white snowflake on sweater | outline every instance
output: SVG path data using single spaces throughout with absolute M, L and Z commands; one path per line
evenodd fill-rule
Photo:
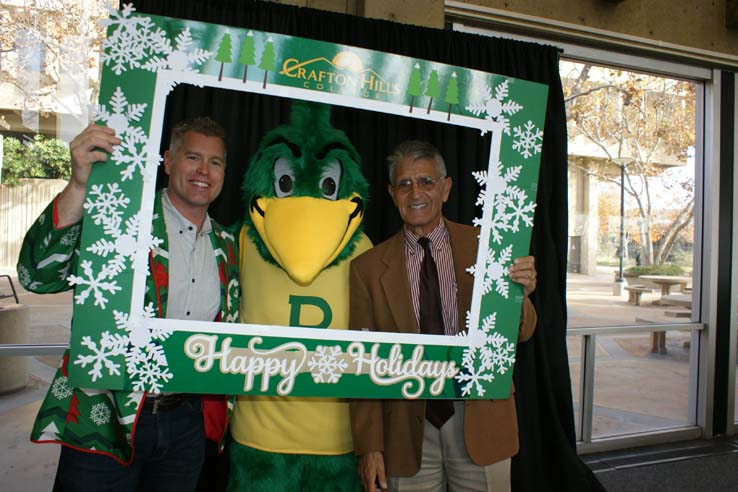
M 63 245 L 68 246 L 72 246 L 76 244 L 79 238 L 81 231 L 81 225 L 75 225 L 70 227 L 68 231 L 66 231 L 59 241 Z
M 492 94 L 493 90 L 489 85 L 485 85 L 485 92 L 483 95 L 483 102 L 466 106 L 466 109 L 476 116 L 483 114 L 486 121 L 490 123 L 498 123 L 502 125 L 502 129 L 506 134 L 510 135 L 510 123 L 509 116 L 513 115 L 524 107 L 514 100 L 507 100 L 508 94 L 509 79 L 506 79 L 494 88 L 494 95 Z M 481 129 L 481 134 L 485 135 L 490 128 L 486 127 Z
M 72 388 L 68 384 L 68 377 L 61 375 L 54 380 L 50 389 L 51 392 L 54 397 L 59 400 L 64 400 L 68 398 L 72 395 Z
M 315 351 L 312 357 L 308 362 L 308 366 L 311 370 L 311 374 L 315 383 L 330 383 L 334 384 L 338 382 L 348 366 L 347 362 L 341 358 L 342 351 L 339 346 L 328 347 L 324 346 L 318 346 Z
M 104 425 L 110 422 L 111 416 L 111 409 L 107 404 L 103 403 L 96 403 L 91 407 L 89 419 L 98 426 Z
M 455 378 L 461 385 L 462 396 L 466 396 L 475 391 L 477 396 L 482 397 L 486 392 L 485 383 L 491 383 L 497 374 L 504 374 L 513 367 L 515 360 L 515 344 L 496 331 L 496 312 L 483 319 L 480 328 L 471 334 L 469 347 L 464 350 L 462 357 L 462 368 Z

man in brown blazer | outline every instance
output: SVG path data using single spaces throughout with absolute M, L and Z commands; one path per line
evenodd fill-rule
M 464 270 L 476 261 L 478 231 L 472 227 L 452 222 L 442 217 L 442 206 L 447 200 L 452 186 L 442 157 L 436 148 L 426 142 L 408 141 L 400 144 L 388 158 L 390 182 L 388 190 L 405 224 L 397 234 L 358 257 L 351 263 L 350 284 L 350 327 L 356 329 L 419 333 L 419 282 L 419 274 L 426 251 L 430 251 L 437 271 L 444 330 L 447 335 L 455 335 L 463 325 L 471 300 L 474 278 Z M 359 472 L 364 490 L 421 491 L 510 491 L 510 459 L 518 450 L 517 424 L 514 397 L 508 399 L 456 401 L 450 404 L 452 415 L 438 421 L 434 410 L 423 400 L 356 400 L 351 402 L 351 425 L 355 452 L 359 458 Z M 509 274 L 511 280 L 523 286 L 525 296 L 520 320 L 519 341 L 525 341 L 531 337 L 536 325 L 536 313 L 527 296 L 536 288 L 536 274 L 533 257 L 516 258 Z

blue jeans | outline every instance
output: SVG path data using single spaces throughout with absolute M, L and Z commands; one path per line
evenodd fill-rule
M 107 456 L 79 451 L 62 446 L 57 477 L 57 488 L 65 492 L 140 492 L 147 491 L 168 492 L 187 492 L 195 489 L 204 459 L 205 439 L 201 400 L 195 395 L 174 409 L 153 414 L 141 412 L 136 428 L 133 461 L 130 466 L 124 466 Z

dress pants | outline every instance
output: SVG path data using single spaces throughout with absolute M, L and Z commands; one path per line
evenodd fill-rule
M 454 414 L 439 430 L 426 420 L 424 426 L 424 435 L 421 467 L 418 473 L 411 477 L 388 477 L 388 491 L 395 492 L 511 492 L 509 458 L 487 466 L 481 466 L 473 463 L 466 450 L 464 440 L 463 402 L 457 401 L 454 405 Z

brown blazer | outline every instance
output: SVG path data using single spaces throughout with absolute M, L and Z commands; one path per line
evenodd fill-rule
M 400 230 L 397 234 L 353 260 L 350 269 L 350 327 L 355 330 L 364 328 L 392 332 L 419 332 L 414 312 L 407 278 L 404 249 L 404 231 Z M 386 473 L 390 476 L 411 476 L 417 474 L 421 463 L 425 407 L 425 400 L 353 400 L 350 405 L 352 433 L 355 453 L 359 455 L 372 451 L 383 451 Z M 473 462 L 480 465 L 487 465 L 515 455 L 518 450 L 517 424 L 514 397 L 502 400 L 467 400 L 464 406 L 464 437 L 467 450 Z M 449 232 L 457 286 L 458 320 L 462 324 L 470 305 L 474 278 L 464 270 L 476 261 L 478 231 L 474 228 L 444 219 Z M 524 301 L 518 340 L 524 341 L 532 336 L 537 320 L 535 310 L 527 297 Z

